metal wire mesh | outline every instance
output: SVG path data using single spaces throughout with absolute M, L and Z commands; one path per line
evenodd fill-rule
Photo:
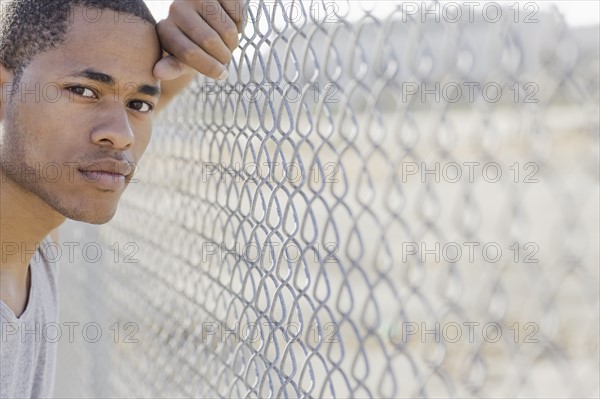
M 503 8 L 497 21 L 492 6 L 476 7 L 471 21 L 464 6 L 461 19 L 438 3 L 386 3 L 386 15 L 376 15 L 382 3 L 308 1 L 248 3 L 250 21 L 225 84 L 199 78 L 162 116 L 139 171 L 139 181 L 127 190 L 114 221 L 100 228 L 71 224 L 63 232 L 66 242 L 98 243 L 104 256 L 91 262 L 89 253 L 62 264 L 62 321 L 101 329 L 103 337 L 92 344 L 89 331 L 60 342 L 58 396 L 195 397 L 381 397 L 598 396 L 599 279 L 598 266 L 599 128 L 598 27 L 571 28 L 557 12 L 541 12 L 535 3 Z M 438 8 L 438 16 L 424 13 L 424 6 Z

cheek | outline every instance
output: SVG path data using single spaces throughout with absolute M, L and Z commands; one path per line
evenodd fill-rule
M 12 112 L 7 112 L 0 127 L 0 159 L 3 162 L 12 162 L 16 160 L 25 158 L 24 150 L 25 146 L 24 142 L 26 138 L 24 134 L 24 129 L 19 119 L 18 115 Z
M 27 151 L 36 140 L 30 132 L 35 131 L 36 126 L 32 126 L 32 122 L 21 107 L 14 103 L 7 107 L 6 117 L 3 121 L 1 136 L 1 143 L 0 147 L 2 156 L 2 160 L 19 161 L 27 161 L 28 157 Z
M 19 103 L 18 129 L 22 139 L 23 150 L 27 153 L 26 161 L 57 161 L 62 159 L 61 155 L 71 146 L 76 145 L 73 126 L 82 125 L 73 119 L 75 115 L 69 115 L 68 110 L 61 104 L 53 104 L 46 102 L 37 102 L 31 103 Z

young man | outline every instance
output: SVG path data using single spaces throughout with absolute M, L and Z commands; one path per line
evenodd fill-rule
M 223 79 L 227 76 L 225 67 L 237 46 L 243 20 L 243 0 L 174 0 L 167 19 L 157 24 L 142 0 L 0 0 L 0 241 L 2 254 L 0 268 L 0 398 L 49 397 L 53 393 L 56 344 L 38 334 L 46 324 L 57 322 L 56 266 L 39 249 L 42 243 L 59 242 L 54 232 L 67 218 L 94 224 L 105 224 L 114 216 L 120 197 L 132 178 L 134 169 L 149 144 L 154 117 L 174 95 L 191 81 L 197 71 L 214 79 Z

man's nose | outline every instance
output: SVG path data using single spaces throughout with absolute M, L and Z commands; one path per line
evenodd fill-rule
M 126 111 L 124 110 L 115 110 L 114 107 L 111 111 L 108 110 L 102 115 L 98 117 L 99 124 L 93 130 L 91 134 L 91 140 L 96 144 L 103 146 L 111 146 L 115 149 L 122 150 L 128 149 L 133 146 L 135 137 Z

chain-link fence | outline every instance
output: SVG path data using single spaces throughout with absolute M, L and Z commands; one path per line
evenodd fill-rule
M 570 28 L 558 12 L 540 10 L 537 3 L 479 3 L 337 2 L 314 0 L 310 2 L 261 1 L 249 3 L 249 22 L 225 84 L 199 78 L 161 117 L 139 171 L 139 181 L 126 191 L 115 219 L 101 228 L 71 223 L 62 230 L 63 241 L 77 243 L 74 259 L 61 262 L 61 321 L 66 333 L 60 343 L 57 395 L 105 397 L 498 397 L 599 396 L 599 27 Z

